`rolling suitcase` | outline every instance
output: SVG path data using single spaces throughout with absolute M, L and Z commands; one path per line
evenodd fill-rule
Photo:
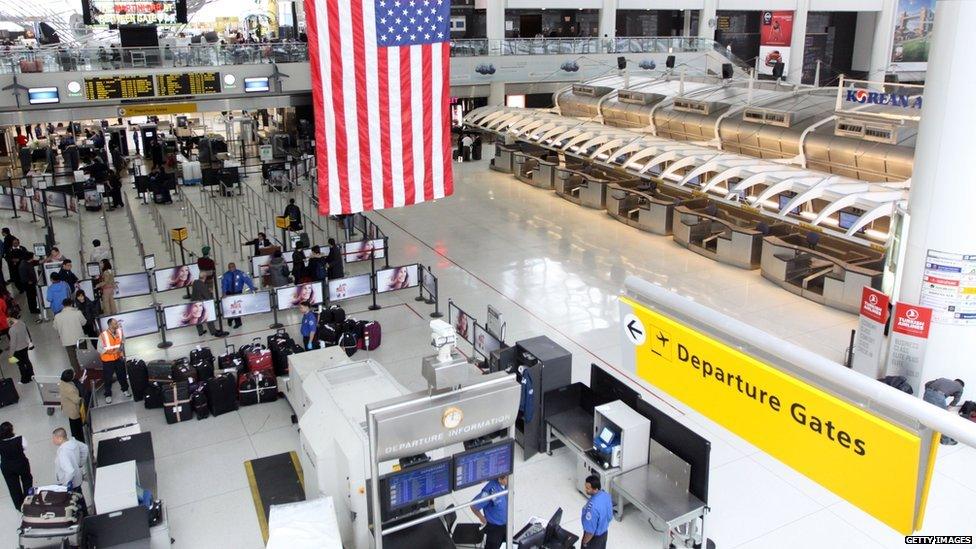
M 163 384 L 153 381 L 148 384 L 146 388 L 144 402 L 143 400 L 146 409 L 153 409 L 162 407 L 164 402 L 163 399 Z
M 84 194 L 84 206 L 87 211 L 101 211 L 103 204 L 103 196 L 96 190 L 86 190 Z
M 249 373 L 241 376 L 238 389 L 240 405 L 244 406 L 275 401 L 277 398 L 277 387 L 276 378 L 272 375 L 265 375 L 261 373 Z
M 145 361 L 130 359 L 125 362 L 128 379 L 133 398 L 136 402 L 144 400 L 149 382 L 147 367 Z
M 175 362 L 167 360 L 153 360 L 146 363 L 148 377 L 149 381 L 167 382 L 172 381 L 172 374 Z
M 207 398 L 205 385 L 201 385 L 191 394 L 191 405 L 195 414 L 197 419 L 200 420 L 207 418 L 210 414 L 209 406 Z
M 381 327 L 379 323 L 375 321 L 359 321 L 357 328 L 357 332 L 359 348 L 363 350 L 372 351 L 379 347 L 381 343 Z
M 19 395 L 16 389 L 13 378 L 4 378 L 0 377 L 0 407 L 16 404 L 19 400 Z
M 219 373 L 228 374 L 232 374 L 235 379 L 240 374 L 246 370 L 246 362 L 235 349 L 234 345 L 227 345 L 227 352 L 218 358 L 218 365 Z
M 198 347 L 190 351 L 189 360 L 190 364 L 209 363 L 213 366 L 214 361 L 214 356 L 210 348 L 206 347 Z
M 22 528 L 54 529 L 61 528 L 67 528 L 77 524 L 84 513 L 81 494 L 74 492 L 63 492 L 48 490 L 40 490 L 33 494 L 26 496 L 22 505 Z
M 189 383 L 184 380 L 182 381 L 177 381 L 167 384 L 161 385 L 163 393 L 163 406 L 179 402 L 188 401 L 190 396 Z
M 177 382 L 184 381 L 194 384 L 198 382 L 199 380 L 198 374 L 196 368 L 190 365 L 183 363 L 178 363 L 173 365 L 172 375 L 172 379 Z
M 237 387 L 234 376 L 225 374 L 216 377 L 208 381 L 205 385 L 208 404 L 211 414 L 215 416 L 234 411 L 238 409 L 237 391 Z
M 339 339 L 338 345 L 343 348 L 348 357 L 352 357 L 358 349 L 358 339 L 353 332 L 346 331 L 342 333 Z
M 248 371 L 272 374 L 274 370 L 272 356 L 270 351 L 255 337 L 255 342 L 251 344 L 246 356 Z
M 194 417 L 193 407 L 192 407 L 189 399 L 186 400 L 164 405 L 163 407 L 166 420 L 168 424 L 172 424 L 177 423 L 191 419 Z

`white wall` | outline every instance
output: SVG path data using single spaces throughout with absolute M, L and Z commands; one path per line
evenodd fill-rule
M 618 0 L 618 9 L 651 9 L 655 10 L 688 9 L 703 9 L 705 3 L 704 0 Z
M 538 9 L 542 8 L 553 9 L 575 9 L 579 8 L 586 9 L 600 9 L 602 6 L 602 0 L 507 0 L 506 5 L 507 9 Z M 491 1 L 504 1 L 502 0 L 488 0 Z
M 852 69 L 859 71 L 870 71 L 872 51 L 876 22 L 877 17 L 879 16 L 877 12 L 860 12 L 857 17 L 857 21 L 855 29 L 855 34 L 854 49 L 852 59 Z
M 836 11 L 840 12 L 847 11 L 855 11 L 859 12 L 874 11 L 881 11 L 885 0 L 810 0 L 810 11 Z M 895 0 L 887 0 L 892 2 Z

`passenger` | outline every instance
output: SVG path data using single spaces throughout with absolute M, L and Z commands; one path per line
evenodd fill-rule
M 83 290 L 77 290 L 75 293 L 75 300 L 77 309 L 81 312 L 85 320 L 83 331 L 86 337 L 93 338 L 97 337 L 98 333 L 96 321 L 99 315 L 98 304 L 96 301 L 89 299 Z
M 270 285 L 275 288 L 284 286 L 290 283 L 290 272 L 287 264 L 281 252 L 275 251 L 268 266 L 268 272 Z
M 27 444 L 23 436 L 16 435 L 12 424 L 5 420 L 0 426 L 0 468 L 6 481 L 12 502 L 16 510 L 20 511 L 27 492 L 33 487 L 33 479 L 30 468 L 30 464 L 26 454 Z
M 283 217 L 289 218 L 289 231 L 299 231 L 303 229 L 302 218 L 302 214 L 299 207 L 293 198 L 289 200 L 289 204 L 284 208 Z
M 69 422 L 69 427 L 72 437 L 80 442 L 85 442 L 83 424 L 80 412 L 82 401 L 78 387 L 75 381 L 76 377 L 75 373 L 71 369 L 67 369 L 62 372 L 58 386 L 61 409 L 65 416 Z
M 307 267 L 307 277 L 314 281 L 325 281 L 328 277 L 328 264 L 327 257 L 321 253 L 321 248 L 316 245 L 311 248 L 312 252 L 308 260 Z
M 111 252 L 108 247 L 103 247 L 101 242 L 98 238 L 92 241 L 93 248 L 88 255 L 90 261 L 100 263 L 102 259 L 111 259 Z
M 87 445 L 80 441 L 69 437 L 64 428 L 56 428 L 52 434 L 52 442 L 57 448 L 55 463 L 55 478 L 57 484 L 67 487 L 69 491 L 81 494 L 84 476 L 89 454 Z
M 64 348 L 74 372 L 79 378 L 82 374 L 80 365 L 77 356 L 77 346 L 79 341 L 85 337 L 84 330 L 87 320 L 82 312 L 74 306 L 74 301 L 70 298 L 65 298 L 62 302 L 62 308 L 60 312 L 55 314 L 52 324 L 59 336 L 61 344 Z
M 213 259 L 209 257 L 211 252 L 211 246 L 203 246 L 200 256 L 197 261 L 197 266 L 202 276 L 205 271 L 210 276 L 215 275 L 216 265 Z
M 961 400 L 965 385 L 965 383 L 960 379 L 951 380 L 947 378 L 939 378 L 925 383 L 923 399 L 924 401 L 944 409 L 954 406 Z M 945 445 L 956 445 L 957 441 L 942 434 L 940 442 Z M 951 403 L 946 401 L 951 397 Z
M 74 291 L 79 279 L 72 270 L 73 266 L 71 259 L 63 259 L 61 268 L 57 273 L 60 279 L 65 282 L 70 286 L 72 291 Z
M 296 245 L 292 255 L 292 275 L 296 284 L 306 282 L 307 271 L 305 266 L 306 260 L 303 246 L 300 243 Z
M 214 270 L 201 270 L 199 278 L 193 281 L 191 288 L 191 299 L 194 301 L 211 301 L 214 299 L 213 292 L 213 287 L 210 278 Z M 202 324 L 195 325 L 199 336 L 203 336 L 208 331 L 213 337 L 225 337 L 229 333 L 219 330 L 213 320 L 206 321 L 206 330 Z
M 29 310 L 32 314 L 37 315 L 41 314 L 38 292 L 38 280 L 35 267 L 36 263 L 34 254 L 28 251 L 24 250 L 17 264 L 17 270 L 22 292 L 26 297 Z M 39 317 L 35 319 L 35 323 L 39 323 L 42 321 Z
M 30 383 L 34 375 L 33 365 L 29 356 L 29 352 L 34 346 L 24 321 L 10 317 L 8 316 L 10 348 L 12 355 L 9 361 L 17 364 L 20 374 L 20 383 L 25 384 Z
M 327 261 L 328 263 L 328 272 L 327 274 L 329 279 L 335 279 L 342 278 L 344 274 L 343 260 L 341 247 L 338 246 L 334 238 L 329 238 L 328 241 L 329 249 Z
M 106 315 L 117 314 L 118 310 L 115 294 L 116 290 L 116 285 L 111 263 L 108 259 L 101 260 L 101 273 L 94 288 L 100 292 L 101 298 L 102 313 Z

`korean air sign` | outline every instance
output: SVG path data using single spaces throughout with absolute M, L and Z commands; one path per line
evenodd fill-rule
M 846 91 L 846 101 L 850 103 L 864 104 L 883 105 L 911 109 L 922 109 L 922 97 L 899 94 L 869 91 L 862 89 L 850 89 Z

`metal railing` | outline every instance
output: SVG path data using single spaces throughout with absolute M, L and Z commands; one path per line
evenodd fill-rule
M 210 246 L 211 250 L 211 257 L 221 268 L 226 265 L 225 248 L 225 244 L 214 234 L 206 220 L 198 209 L 191 200 L 185 199 L 181 205 L 184 216 L 187 219 L 191 238 L 196 238 L 200 245 L 200 249 L 204 246 Z M 196 254 L 191 251 L 191 257 Z
M 610 54 L 645 53 L 673 53 L 724 50 L 715 40 L 696 37 L 667 37 L 565 38 L 517 38 L 495 39 L 460 39 L 451 41 L 451 55 L 455 57 L 465 57 L 495 55 L 534 55 L 604 53 Z
M 194 67 L 303 62 L 308 60 L 308 45 L 302 42 L 280 42 L 274 43 L 240 44 L 205 44 L 173 47 L 169 46 L 129 48 L 103 46 L 78 48 L 48 47 L 36 49 L 20 48 L 4 48 L 0 53 L 4 62 L 0 64 L 0 73 L 18 72 L 23 73 L 46 72 L 109 71 L 127 68 Z

